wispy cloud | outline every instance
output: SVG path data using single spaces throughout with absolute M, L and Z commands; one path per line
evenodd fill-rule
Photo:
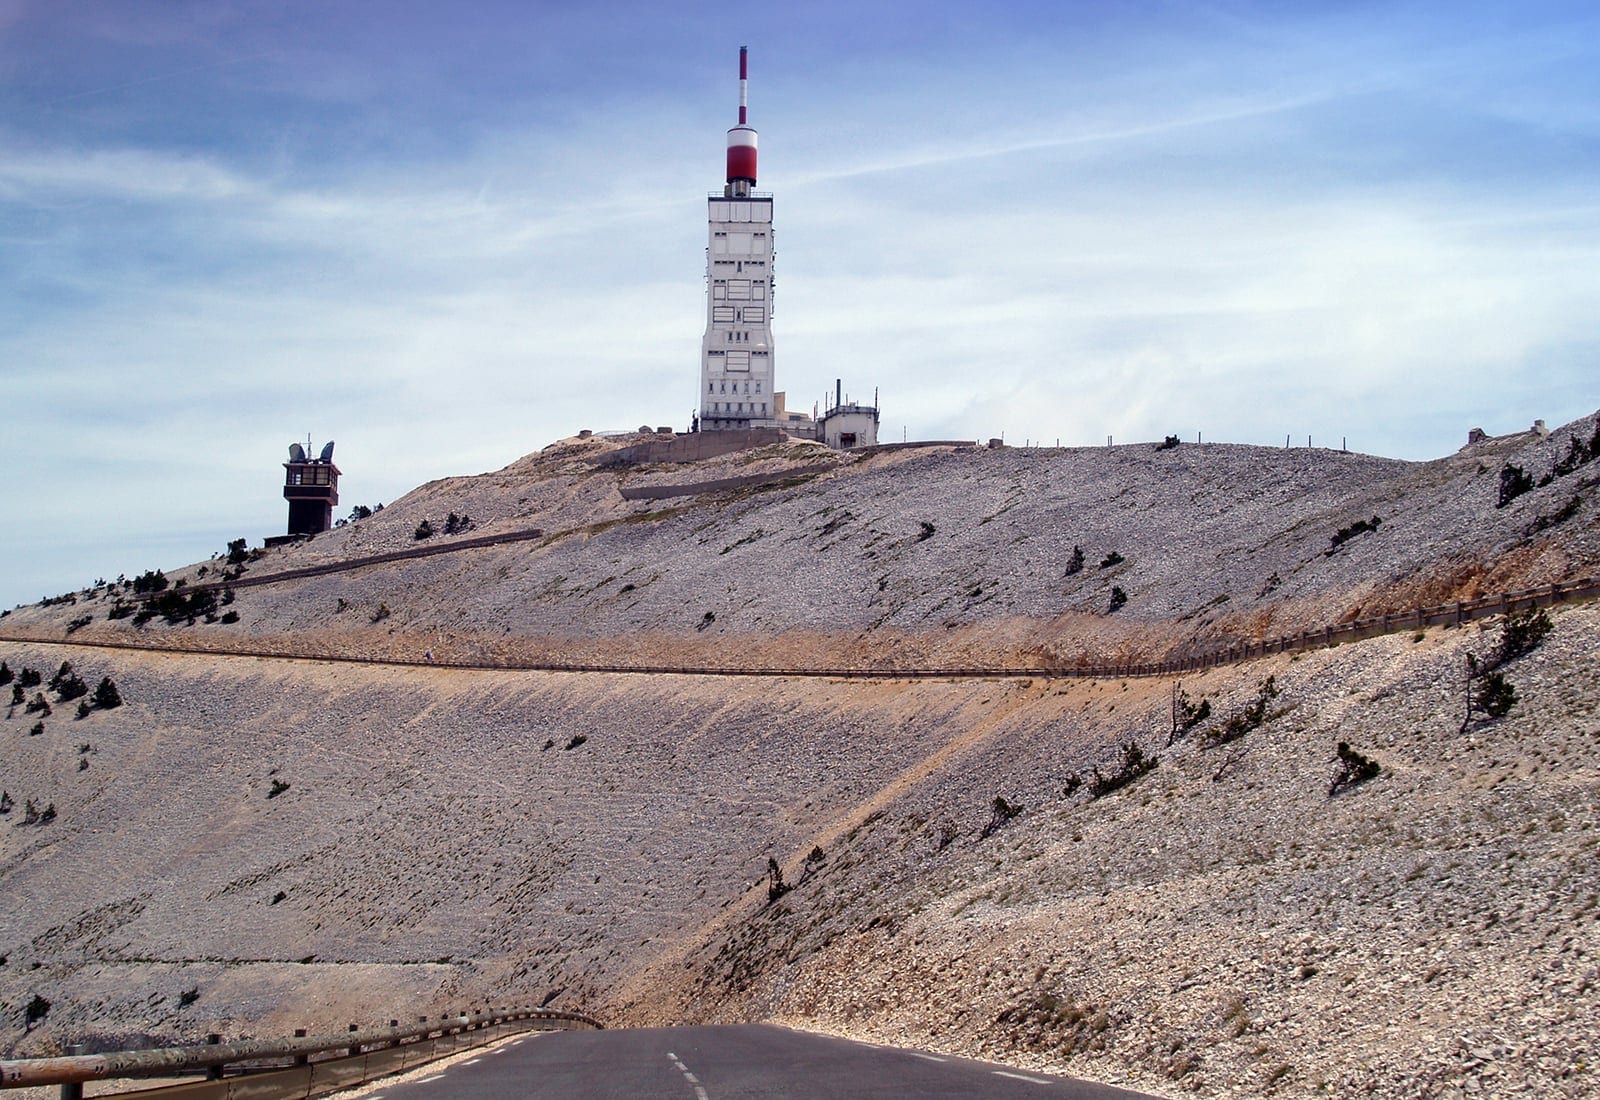
M 1496 431 L 1592 410 L 1600 240 L 1593 120 L 1574 107 L 1600 71 L 1594 16 L 1547 7 L 1502 22 L 1484 5 L 1288 11 L 1269 5 L 1054 8 L 1003 4 L 977 23 L 936 2 L 910 35 L 876 34 L 895 13 L 843 4 L 753 16 L 765 185 L 777 191 L 777 366 L 793 407 L 806 408 L 841 376 L 857 396 L 880 390 L 889 434 L 1087 443 L 1205 430 L 1207 438 L 1268 442 L 1286 433 L 1417 458 L 1452 448 L 1475 422 Z M 576 429 L 684 422 L 694 401 L 703 310 L 704 193 L 718 184 L 723 129 L 731 123 L 733 48 L 706 44 L 703 21 L 637 4 L 619 29 L 615 14 L 505 8 L 496 26 L 388 8 L 380 26 L 356 9 L 326 9 L 286 24 L 249 8 L 171 9 L 153 25 L 0 1 L 0 378 L 22 408 L 0 445 L 13 484 L 10 506 L 60 530 L 60 542 L 0 544 L 0 602 L 34 597 L 105 574 L 104 547 L 190 559 L 280 526 L 276 463 L 290 438 L 338 438 L 349 498 L 375 504 L 430 478 L 496 467 Z M 199 455 L 203 474 L 152 520 L 149 475 Z

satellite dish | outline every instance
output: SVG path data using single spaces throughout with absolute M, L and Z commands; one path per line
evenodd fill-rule
M 324 447 L 321 452 L 319 461 L 332 463 L 334 446 L 334 441 L 329 441 Z
M 296 442 L 289 445 L 289 457 L 291 462 L 303 462 L 307 459 L 305 452 L 301 445 Z

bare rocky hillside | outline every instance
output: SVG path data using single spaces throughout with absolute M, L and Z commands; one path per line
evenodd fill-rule
M 1497 620 L 1232 665 L 1185 679 L 1182 698 L 1211 712 L 1175 737 L 1171 679 L 896 679 L 469 671 L 442 662 L 561 660 L 703 668 L 1041 666 L 1151 657 L 1597 572 L 1600 462 L 1573 459 L 1598 433 L 1594 417 L 1552 434 L 1503 437 L 1424 465 L 1325 451 L 1182 445 L 1054 451 L 937 448 L 840 457 L 797 443 L 685 466 L 598 468 L 609 442 L 566 440 L 498 472 L 428 484 L 372 517 L 245 563 L 244 578 L 411 548 L 422 520 L 471 519 L 460 538 L 540 528 L 541 538 L 247 588 L 193 623 L 106 616 L 132 592 L 100 588 L 0 617 L 0 659 L 50 678 L 66 660 L 90 688 L 111 676 L 124 704 L 84 715 L 39 684 L 0 721 L 0 783 L 14 805 L 0 820 L 0 985 L 10 1052 L 37 1052 L 69 1040 L 272 1033 L 487 1002 L 582 1006 L 622 1024 L 757 1019 L 1014 1061 L 1177 1095 L 1591 1095 L 1600 1003 L 1600 609 L 1554 608 L 1549 636 L 1499 669 L 1517 697 L 1508 714 L 1462 725 L 1466 655 L 1488 660 L 1505 636 Z M 208 654 L 233 646 L 305 655 L 436 657 L 438 668 Z M 696 484 L 750 474 L 771 483 L 648 501 L 624 499 L 623 487 Z M 1340 741 L 1382 771 L 1332 796 Z M 216 559 L 166 574 L 200 586 L 227 566 Z M 188 652 L 143 652 L 58 644 L 123 640 Z M 1508 465 L 1531 484 L 1498 508 Z M 22 1016 L 35 996 L 51 1007 L 27 1033 Z M 769 901 L 768 858 L 790 887 Z M 1127 746 L 1156 766 L 1134 778 Z M 25 709 L 42 691 L 53 713 Z

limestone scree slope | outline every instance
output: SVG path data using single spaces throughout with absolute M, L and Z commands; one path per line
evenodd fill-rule
M 0 953 L 6 1053 L 342 1026 L 481 1004 L 541 1003 L 591 1010 L 618 1024 L 758 1019 L 1036 1066 L 1173 1095 L 1592 1095 L 1600 1003 L 1600 608 L 1554 608 L 1548 635 L 1499 670 L 1517 698 L 1507 715 L 1463 722 L 1467 655 L 1488 660 L 1506 633 L 1493 619 L 1233 665 L 1184 678 L 1178 702 L 1210 713 L 1175 733 L 1173 679 L 725 677 L 696 669 L 1038 668 L 1169 656 L 1362 616 L 1592 574 L 1600 567 L 1600 431 L 1592 417 L 1551 434 L 1506 436 L 1422 465 L 1328 451 L 1182 445 L 1053 451 L 929 448 L 837 457 L 794 443 L 679 467 L 597 467 L 610 441 L 566 440 L 498 472 L 428 484 L 370 518 L 244 563 L 244 578 L 411 548 L 422 519 L 441 530 L 453 511 L 466 538 L 540 528 L 540 538 L 234 590 L 209 614 L 140 620 L 131 587 L 97 586 L 0 617 L 7 668 L 115 680 L 124 704 L 86 712 L 38 684 L 0 720 Z M 449 668 L 555 660 L 680 669 L 670 675 Z M 1341 741 L 1382 771 L 1332 796 Z M 202 586 L 229 567 L 217 558 L 166 574 Z M 416 660 L 429 652 L 433 667 L 328 662 L 329 655 Z M 655 501 L 626 500 L 620 489 L 651 484 L 683 491 Z M 1499 506 L 1506 467 L 1526 472 L 1531 486 Z M 753 475 L 767 483 L 697 494 L 696 483 Z M 786 888 L 771 897 L 768 859 Z

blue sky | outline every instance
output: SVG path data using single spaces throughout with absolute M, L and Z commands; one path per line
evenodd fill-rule
M 282 530 L 281 462 L 290 441 L 337 439 L 344 506 L 390 500 L 431 477 L 491 471 L 576 430 L 685 424 L 697 398 L 706 192 L 720 186 L 724 132 L 735 121 L 737 47 L 751 46 L 751 121 L 762 132 L 761 188 L 775 193 L 777 384 L 806 409 L 841 376 L 854 396 L 881 391 L 884 435 L 1089 444 L 1204 432 L 1207 440 L 1281 444 L 1285 435 L 1410 459 L 1447 454 L 1475 424 L 1497 433 L 1568 420 L 1600 407 L 1600 9 L 1589 3 L 814 3 L 810 4 L 123 2 L 0 0 L 0 378 L 8 521 L 0 546 L 0 606 L 29 601 L 119 574 L 182 564 Z

